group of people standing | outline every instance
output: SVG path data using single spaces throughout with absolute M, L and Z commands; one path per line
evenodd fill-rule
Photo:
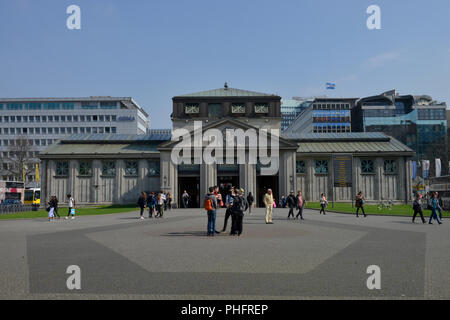
M 55 196 L 51 196 L 46 209 L 48 213 L 48 217 L 49 221 L 55 220 L 56 216 L 59 220 L 61 217 L 58 211 L 58 204 L 59 202 L 57 197 Z M 68 208 L 68 212 L 66 218 L 65 216 L 66 221 L 70 217 L 72 218 L 70 219 L 75 219 L 75 201 L 72 196 L 71 194 L 67 194 Z
M 172 209 L 172 202 L 173 198 L 170 192 L 165 193 L 161 191 L 159 192 L 152 192 L 148 194 L 146 192 L 142 192 L 138 199 L 137 203 L 140 209 L 140 218 L 138 219 L 144 220 L 144 214 L 145 208 L 148 208 L 148 217 L 151 218 L 155 217 L 156 218 L 162 218 L 165 211 Z
M 209 236 L 214 236 L 220 232 L 216 230 L 216 218 L 218 209 L 224 206 L 226 207 L 224 222 L 222 232 L 226 232 L 226 230 L 229 218 L 231 217 L 231 228 L 230 235 L 235 236 L 241 236 L 243 229 L 243 222 L 244 214 L 248 209 L 250 214 L 254 199 L 253 195 L 249 193 L 246 199 L 244 196 L 244 189 L 240 189 L 235 187 L 231 187 L 226 196 L 225 203 L 223 201 L 222 196 L 217 186 L 209 187 L 209 191 L 205 198 L 204 207 L 207 212 L 208 217 L 207 234 Z

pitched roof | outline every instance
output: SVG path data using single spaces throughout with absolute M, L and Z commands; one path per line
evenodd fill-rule
M 173 97 L 176 98 L 180 98 L 201 97 L 277 97 L 276 95 L 244 90 L 232 88 L 221 88 L 188 94 Z

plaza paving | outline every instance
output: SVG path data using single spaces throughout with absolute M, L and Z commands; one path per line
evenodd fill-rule
M 335 213 L 320 216 L 317 211 L 305 210 L 305 221 L 287 220 L 287 209 L 275 209 L 273 226 L 264 223 L 264 209 L 258 209 L 244 218 L 244 234 L 240 237 L 232 237 L 227 234 L 221 234 L 215 237 L 206 237 L 206 214 L 201 208 L 168 211 L 163 219 L 137 220 L 138 212 L 96 216 L 83 216 L 73 220 L 58 220 L 50 223 L 44 219 L 0 221 L 0 299 L 33 299 L 51 298 L 72 299 L 96 298 L 165 299 L 302 299 L 317 298 L 378 299 L 389 298 L 450 299 L 450 224 L 448 220 L 441 226 L 410 222 L 410 218 L 372 216 L 365 218 Z M 66 269 L 70 264 L 81 267 L 81 290 L 71 291 L 66 288 Z M 381 269 L 381 290 L 369 290 L 365 284 L 369 275 L 365 271 L 369 265 L 378 265 Z M 219 211 L 216 229 L 222 229 L 224 210 Z

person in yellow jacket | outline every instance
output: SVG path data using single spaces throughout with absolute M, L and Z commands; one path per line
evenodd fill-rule
M 268 189 L 267 192 L 264 197 L 264 203 L 266 207 L 266 224 L 273 224 L 272 219 L 273 204 L 274 202 L 272 191 L 271 189 Z

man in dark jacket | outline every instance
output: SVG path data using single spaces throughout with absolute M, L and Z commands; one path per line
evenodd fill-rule
M 296 206 L 296 199 L 292 190 L 286 200 L 286 201 L 289 208 L 289 213 L 287 218 L 290 219 L 290 217 L 294 218 L 294 209 Z
M 243 226 L 243 221 L 244 213 L 248 208 L 248 203 L 246 199 L 245 199 L 243 195 L 245 190 L 241 189 L 237 189 L 235 192 L 236 194 L 233 200 L 233 205 L 231 209 L 232 211 L 232 228 L 230 234 L 231 235 L 236 235 L 240 236 L 242 232 Z

